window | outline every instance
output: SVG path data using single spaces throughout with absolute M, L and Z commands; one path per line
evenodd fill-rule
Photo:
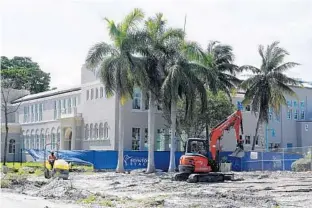
M 42 121 L 43 119 L 43 103 L 39 104 L 39 121 Z
M 308 124 L 305 124 L 305 131 L 308 131 L 308 126 L 309 128 Z
M 294 120 L 298 120 L 299 112 L 300 111 L 296 109 L 294 112 Z
M 93 139 L 94 137 L 94 136 L 93 132 L 94 134 L 93 129 L 93 124 L 90 124 L 90 132 L 89 130 L 90 134 L 89 136 L 91 136 L 88 138 Z
M 145 104 L 144 102 L 145 106 L 145 110 L 148 110 L 149 108 L 149 97 L 148 93 L 146 93 L 145 98 Z
M 305 101 L 300 101 L 300 107 L 303 108 L 305 107 Z
M 60 128 L 58 128 L 57 131 L 57 144 L 60 145 Z
M 305 120 L 305 111 L 303 110 L 301 110 L 300 117 L 301 120 Z
M 44 129 L 41 130 L 40 139 L 40 149 L 44 149 L 45 147 L 45 140 Z
M 293 110 L 289 109 L 287 111 L 287 119 L 290 120 L 291 119 L 292 111 Z
M 241 101 L 237 101 L 237 109 L 239 110 L 243 110 L 243 106 Z
M 255 143 L 257 146 L 259 141 L 257 140 L 259 140 L 259 136 L 257 136 L 257 138 L 255 142 Z M 255 139 L 255 136 L 253 136 L 253 139 Z
M 246 111 L 251 111 L 251 109 L 250 105 L 246 105 L 245 110 Z
M 91 89 L 91 101 L 94 97 L 94 89 Z
M 276 137 L 276 134 L 275 129 L 272 129 L 272 137 Z
M 99 95 L 99 92 L 97 87 L 95 90 L 95 99 L 97 99 Z
M 144 137 L 144 149 L 142 150 L 148 150 L 148 128 L 145 128 Z
M 62 114 L 64 112 L 65 114 L 65 109 L 66 103 L 65 105 L 65 100 L 61 100 L 62 108 Z
M 134 90 L 133 99 L 133 109 L 141 109 L 141 92 L 139 88 L 135 88 Z
M 54 119 L 57 119 L 57 101 L 54 101 Z
M 23 122 L 26 123 L 27 122 L 28 112 L 28 107 L 24 107 L 24 113 Z
M 251 136 L 245 136 L 245 144 L 251 144 L 250 137 Z
M 86 93 L 86 100 L 89 100 L 89 90 L 87 90 Z
M 140 148 L 139 144 L 140 138 L 140 128 L 132 128 L 132 150 L 139 150 Z
M 72 98 L 73 103 L 73 107 L 76 107 L 77 105 L 77 97 L 73 97 L 75 98 Z
M 287 105 L 288 107 L 292 107 L 292 101 L 291 100 L 287 100 Z
M 161 141 L 162 135 L 165 130 L 163 129 L 157 129 L 156 144 L 156 151 L 161 151 Z
M 61 114 L 61 102 L 59 99 L 57 102 L 57 118 L 59 118 Z
M 72 107 L 71 98 L 69 98 L 67 102 L 67 106 L 68 108 L 67 112 L 70 113 L 72 112 Z
M 87 123 L 85 126 L 85 138 L 86 140 L 89 139 L 89 127 Z
M 15 154 L 15 140 L 14 139 L 10 139 L 9 144 L 9 153 L 11 154 Z
M 100 98 L 102 98 L 104 94 L 104 92 L 103 87 L 100 87 Z
M 26 122 L 31 122 L 32 120 L 32 119 L 31 115 L 32 117 L 31 112 L 31 106 L 29 106 L 28 109 L 28 121 Z
M 287 143 L 287 148 L 292 148 L 293 146 L 293 144 L 291 143 Z
M 38 104 L 35 104 L 35 121 L 38 121 L 39 119 L 39 108 Z
M 99 139 L 99 133 L 98 124 L 95 124 L 94 131 L 94 135 L 95 139 Z
M 31 114 L 32 116 L 31 121 L 34 122 L 35 120 L 35 116 L 34 105 L 31 105 Z
M 293 107 L 297 108 L 298 106 L 298 101 L 293 101 Z
M 107 139 L 109 138 L 109 131 L 108 133 L 109 127 L 107 122 L 105 122 L 104 127 L 104 138 Z
M 280 113 L 276 113 L 275 118 L 278 123 L 280 120 Z
M 103 123 L 100 123 L 99 128 L 99 138 L 102 139 L 104 138 L 104 128 Z

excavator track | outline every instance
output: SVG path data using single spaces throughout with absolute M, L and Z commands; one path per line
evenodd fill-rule
M 231 181 L 234 180 L 234 174 L 215 173 L 205 173 L 201 174 L 201 173 L 196 174 L 184 173 L 178 173 L 174 175 L 173 180 L 176 181 L 185 181 L 189 183 L 194 183 L 201 182 L 210 183 L 223 182 L 227 180 Z

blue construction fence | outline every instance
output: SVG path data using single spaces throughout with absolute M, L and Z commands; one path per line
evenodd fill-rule
M 283 170 L 291 170 L 291 164 L 295 161 L 303 157 L 301 154 L 280 153 L 270 152 L 245 152 L 244 157 L 240 158 L 230 156 L 231 152 L 220 152 L 218 159 L 224 161 L 232 162 L 232 171 L 262 171 L 266 170 L 270 171 Z M 100 170 L 115 169 L 117 165 L 118 153 L 117 151 L 84 150 L 76 150 L 72 151 L 64 150 L 57 151 L 58 157 L 70 162 L 80 164 L 86 164 L 93 165 L 94 169 Z M 147 167 L 148 157 L 148 151 L 124 151 L 124 166 L 126 170 L 133 170 Z M 170 151 L 155 151 L 155 163 L 156 169 L 167 171 L 169 165 Z M 43 161 L 44 155 L 44 150 L 35 150 L 31 149 L 26 151 L 33 157 L 35 161 Z M 175 160 L 177 166 L 180 158 L 184 153 L 182 152 L 175 152 Z M 47 151 L 46 156 L 49 154 Z

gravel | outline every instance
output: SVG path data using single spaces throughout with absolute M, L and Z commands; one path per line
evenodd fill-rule
M 124 207 L 210 207 L 230 208 L 243 207 L 310 207 L 312 200 L 312 176 L 311 172 L 243 172 L 235 173 L 235 177 L 240 180 L 221 183 L 200 183 L 194 184 L 183 182 L 171 181 L 172 174 L 160 172 L 153 174 L 146 174 L 139 170 L 126 174 L 114 173 L 110 172 L 100 173 L 70 173 L 70 180 L 54 179 L 47 180 L 42 177 L 32 177 L 27 179 L 27 183 L 20 184 L 20 187 L 14 185 L 14 191 L 32 196 L 37 196 L 51 200 L 58 200 L 65 203 L 78 204 L 88 207 Z

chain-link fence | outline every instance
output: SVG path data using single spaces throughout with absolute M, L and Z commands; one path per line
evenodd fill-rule
M 307 147 L 303 147 L 281 148 L 273 148 L 268 151 L 264 150 L 257 150 L 251 151 L 249 155 L 248 154 L 243 163 L 243 169 L 247 171 L 306 171 L 312 171 L 312 145 Z

